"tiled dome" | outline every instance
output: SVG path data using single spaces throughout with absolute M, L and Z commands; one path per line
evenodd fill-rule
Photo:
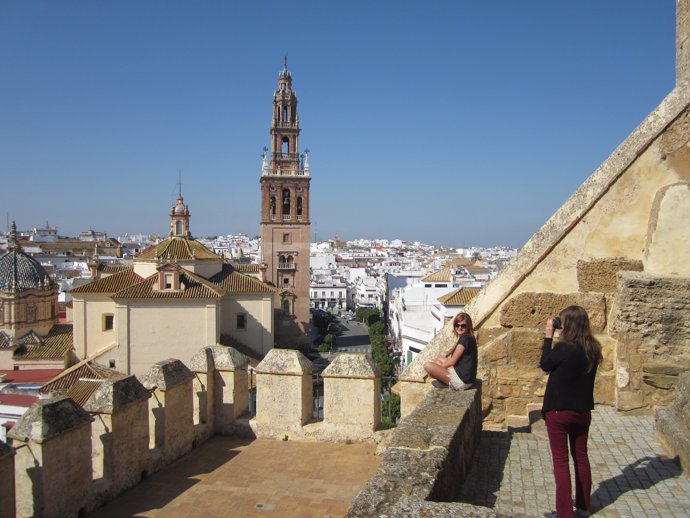
M 52 286 L 52 281 L 43 267 L 32 257 L 19 250 L 10 250 L 0 258 L 0 290 L 13 290 L 44 289 Z
M 13 220 L 8 237 L 8 251 L 0 257 L 0 290 L 9 291 L 17 290 L 20 291 L 32 289 L 48 289 L 53 287 L 53 283 L 44 268 L 32 257 L 23 252 L 21 246 L 17 243 L 16 229 L 16 225 Z

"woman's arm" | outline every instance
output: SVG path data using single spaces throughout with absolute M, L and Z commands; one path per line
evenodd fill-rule
M 545 372 L 549 372 L 555 369 L 558 363 L 558 361 L 553 352 L 552 348 L 554 331 L 552 319 L 548 319 L 545 326 L 545 335 L 542 347 L 542 353 L 540 361 L 540 366 Z
M 446 358 L 443 366 L 446 368 L 452 367 L 452 366 L 456 365 L 465 350 L 465 346 L 459 340 L 452 354 L 447 358 Z

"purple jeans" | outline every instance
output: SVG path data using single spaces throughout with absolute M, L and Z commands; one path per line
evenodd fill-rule
M 556 486 L 556 511 L 559 518 L 572 518 L 574 515 L 572 503 L 572 489 L 569 469 L 568 442 L 570 446 L 570 453 L 573 459 L 575 476 L 575 504 L 578 509 L 590 511 L 591 482 L 591 472 L 587 449 L 588 433 L 591 421 L 591 411 L 555 410 L 545 413 L 546 424 L 552 456 L 555 482 Z

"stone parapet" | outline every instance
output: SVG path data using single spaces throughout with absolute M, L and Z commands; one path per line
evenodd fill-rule
M 149 437 L 147 400 L 151 397 L 151 393 L 143 386 L 135 376 L 128 376 L 120 379 L 104 381 L 82 407 L 95 415 L 91 430 L 92 442 L 92 469 L 93 475 L 92 496 L 87 507 L 90 511 L 137 484 L 142 478 L 142 474 L 150 470 L 148 453 Z
M 684 471 L 690 473 L 690 370 L 679 375 L 676 387 L 674 403 L 672 407 L 657 409 L 656 418 L 657 437 L 660 443 L 671 456 L 678 458 Z
M 15 450 L 0 440 L 0 518 L 15 518 L 15 487 L 14 462 Z
M 458 503 L 442 504 L 458 499 L 462 485 L 470 469 L 474 452 L 479 444 L 481 429 L 481 388 L 458 392 L 447 389 L 433 389 L 428 395 L 398 426 L 375 476 L 367 482 L 366 487 L 359 493 L 348 512 L 348 518 L 360 518 L 375 516 L 413 516 L 414 511 L 424 506 L 434 510 L 430 516 L 450 516 L 459 510 L 468 512 L 467 516 L 494 516 Z M 437 503 L 427 505 L 426 500 Z
M 248 380 L 247 369 L 250 358 L 231 347 L 216 345 L 203 348 L 192 357 L 189 363 L 190 367 L 196 374 L 193 382 L 194 400 L 194 415 L 195 435 L 197 443 L 203 442 L 214 433 L 249 436 L 253 434 L 248 424 L 237 420 L 248 412 Z
M 61 517 L 74 516 L 86 509 L 89 499 L 92 479 L 91 446 L 91 417 L 71 399 L 62 397 L 49 400 L 39 400 L 30 407 L 8 434 L 13 441 L 17 452 L 15 457 L 16 515 L 21 516 Z
M 144 377 L 143 385 L 152 392 L 152 396 L 149 400 L 149 430 L 151 454 L 151 471 L 156 471 L 191 450 L 194 445 L 193 404 L 193 373 L 179 360 L 171 359 L 154 364 Z
M 255 420 L 257 437 L 268 438 L 281 438 L 290 433 L 301 433 L 303 425 L 311 419 L 312 411 L 312 363 L 298 351 L 289 349 L 272 349 L 259 364 L 256 369 L 257 391 L 257 414 Z
M 355 354 L 345 353 L 337 355 L 331 364 L 323 371 L 322 375 L 324 382 L 324 426 L 331 426 L 344 435 L 349 434 L 351 440 L 360 439 L 373 434 L 380 424 L 381 402 L 381 382 L 379 370 L 370 358 L 363 354 Z

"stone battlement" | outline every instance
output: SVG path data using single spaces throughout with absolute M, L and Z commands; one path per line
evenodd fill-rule
M 375 366 L 364 355 L 340 354 L 324 372 L 324 419 L 312 420 L 312 363 L 296 350 L 272 349 L 256 369 L 257 413 L 253 418 L 248 415 L 248 358 L 232 348 L 221 346 L 205 347 L 191 358 L 188 366 L 175 359 L 157 362 L 140 381 L 134 376 L 104 381 L 82 406 L 64 396 L 35 402 L 9 433 L 13 448 L 0 444 L 0 516 L 73 516 L 94 510 L 151 474 L 172 463 L 215 434 L 237 435 L 264 438 L 298 438 L 327 441 L 354 441 L 373 440 L 380 423 L 380 376 Z

